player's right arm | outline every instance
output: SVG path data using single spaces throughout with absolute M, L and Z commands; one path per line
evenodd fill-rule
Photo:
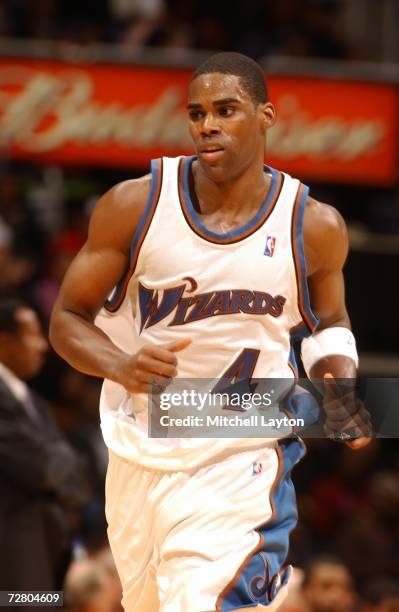
M 141 179 L 123 182 L 115 186 L 100 199 L 91 218 L 87 241 L 70 266 L 63 281 L 52 315 L 50 326 L 50 341 L 55 351 L 72 366 L 83 373 L 112 380 L 121 384 L 130 392 L 147 392 L 151 381 L 163 385 L 176 374 L 177 361 L 174 353 L 188 344 L 183 341 L 164 347 L 148 345 L 133 355 L 127 354 L 114 345 L 108 336 L 94 324 L 95 318 L 110 293 L 128 267 L 130 243 L 144 210 L 150 188 L 151 178 L 147 176 Z

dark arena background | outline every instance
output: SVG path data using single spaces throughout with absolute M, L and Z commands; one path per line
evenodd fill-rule
M 345 269 L 347 303 L 359 349 L 361 377 L 399 377 L 399 153 L 399 3 L 395 0 L 256 0 L 220 2 L 189 0 L 0 0 L 0 298 L 21 298 L 37 311 L 47 336 L 50 313 L 65 270 L 85 241 L 89 216 L 98 197 L 116 182 L 146 174 L 151 158 L 192 152 L 185 124 L 185 94 L 192 69 L 217 50 L 234 50 L 251 56 L 263 65 L 279 120 L 269 136 L 267 163 L 296 176 L 310 186 L 312 196 L 337 208 L 349 224 L 350 252 Z M 295 568 L 294 585 L 284 612 L 391 612 L 399 610 L 399 447 L 396 437 L 377 438 L 356 453 L 344 445 L 321 439 L 307 440 L 307 455 L 294 472 L 300 519 L 292 538 L 289 561 Z M 64 590 L 64 610 L 121 611 L 118 580 L 107 545 L 103 492 L 107 458 L 99 427 L 98 404 L 100 382 L 73 371 L 49 349 L 42 369 L 29 384 L 52 409 L 62 441 L 73 453 L 80 480 L 72 478 L 60 501 L 65 545 L 56 563 L 54 589 Z M 19 440 L 11 441 L 0 397 L 0 556 L 9 525 L 7 515 L 11 503 L 17 517 L 19 501 L 9 499 L 8 479 L 20 478 L 6 463 L 18 460 Z M 19 542 L 14 559 L 24 573 L 19 590 L 29 589 L 29 572 L 35 571 L 35 547 L 27 552 Z M 28 455 L 21 504 L 35 505 L 38 496 L 31 482 Z M 332 570 L 322 579 L 317 574 L 323 564 Z M 25 529 L 38 532 L 41 528 L 34 522 Z M 9 588 L 0 575 L 0 591 Z

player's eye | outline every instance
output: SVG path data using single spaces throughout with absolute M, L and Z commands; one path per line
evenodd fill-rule
M 223 117 L 229 117 L 234 113 L 234 109 L 230 107 L 221 107 L 219 110 L 219 114 Z
M 197 110 L 193 110 L 189 112 L 189 116 L 191 121 L 195 121 L 199 120 L 202 116 L 202 115 L 201 111 Z

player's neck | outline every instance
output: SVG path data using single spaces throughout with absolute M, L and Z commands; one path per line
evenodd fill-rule
M 264 171 L 263 161 L 257 165 L 253 164 L 244 170 L 240 175 L 229 181 L 215 181 L 206 175 L 199 164 L 193 165 L 193 177 L 195 194 L 200 206 L 201 213 L 206 214 L 222 209 L 234 213 L 235 211 L 243 213 L 246 208 L 250 212 L 258 209 L 265 199 L 270 183 Z

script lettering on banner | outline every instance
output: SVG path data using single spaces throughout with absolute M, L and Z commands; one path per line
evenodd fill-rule
M 63 63 L 2 60 L 0 64 L 0 147 L 13 157 L 47 162 L 70 163 L 82 165 L 147 166 L 150 157 L 191 153 L 191 144 L 186 125 L 185 98 L 190 72 L 181 70 L 110 66 L 69 66 Z M 306 179 L 391 184 L 396 178 L 396 113 L 397 91 L 389 86 L 282 77 L 270 77 L 271 98 L 277 108 L 278 120 L 268 134 L 268 163 Z M 363 100 L 361 105 L 356 104 L 356 97 Z

